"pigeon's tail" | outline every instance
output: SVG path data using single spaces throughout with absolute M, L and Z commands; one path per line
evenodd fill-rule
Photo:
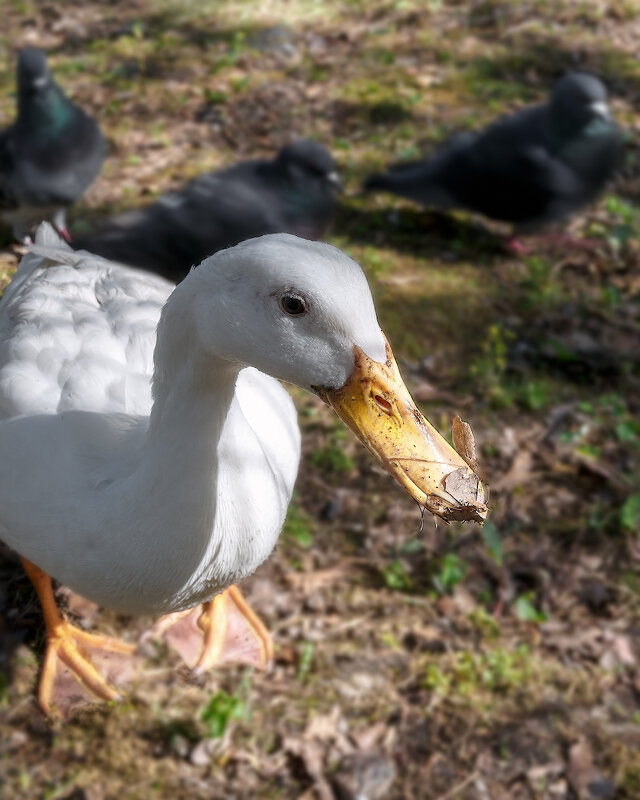
M 363 189 L 365 192 L 380 191 L 393 191 L 392 186 L 391 188 L 388 174 L 382 173 L 377 173 L 367 177 L 363 185 Z
M 385 173 L 379 173 L 369 176 L 365 181 L 363 187 L 365 191 L 383 191 L 407 198 L 425 206 L 444 209 L 452 208 L 455 204 L 450 194 L 433 179 L 432 172 L 429 164 L 424 162 L 393 166 Z
M 84 234 L 74 235 L 73 242 L 75 249 L 85 250 L 101 257 L 121 263 L 140 266 L 139 259 L 135 260 L 141 250 L 140 245 L 150 238 L 144 224 L 145 219 L 143 211 L 139 210 L 125 212 L 114 218 L 106 221 L 95 229 Z M 149 250 L 154 248 L 147 243 Z M 159 234 L 155 237 L 160 238 Z

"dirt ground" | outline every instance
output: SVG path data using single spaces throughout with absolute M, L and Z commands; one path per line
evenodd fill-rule
M 98 119 L 110 141 L 104 172 L 71 216 L 76 231 L 117 210 L 136 207 L 207 169 L 273 151 L 295 136 L 315 136 L 335 152 L 347 189 L 328 239 L 359 259 L 370 279 L 381 321 L 411 390 L 428 418 L 445 432 L 457 412 L 472 424 L 492 499 L 489 524 L 440 526 L 425 518 L 319 401 L 294 388 L 303 435 L 304 454 L 294 502 L 276 553 L 242 588 L 275 635 L 274 666 L 265 673 L 229 668 L 196 678 L 167 650 L 148 648 L 124 703 L 87 710 L 64 725 L 47 723 L 35 705 L 34 688 L 44 644 L 38 602 L 12 553 L 0 555 L 0 795 L 1 799 L 145 800 L 244 798 L 462 800 L 636 800 L 640 795 L 640 369 L 640 164 L 640 7 L 635 0 L 459 1 L 184 0 L 47 3 L 5 0 L 0 41 L 0 125 L 12 119 L 15 52 L 28 43 L 45 48 L 59 83 Z M 597 73 L 609 86 L 614 114 L 629 135 L 624 168 L 601 201 L 570 222 L 571 234 L 597 241 L 591 248 L 535 242 L 532 256 L 509 256 L 494 226 L 464 214 L 440 215 L 382 196 L 362 196 L 362 177 L 389 161 L 415 157 L 455 131 L 484 124 L 500 114 L 544 98 L 553 78 L 574 67 Z M 152 621 L 117 617 L 63 592 L 60 599 L 79 624 L 135 641 Z M 0 270 L 7 279 L 17 260 L 9 244 L 0 254 Z

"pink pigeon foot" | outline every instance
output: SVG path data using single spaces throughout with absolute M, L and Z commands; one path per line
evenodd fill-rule
M 505 240 L 504 244 L 507 251 L 512 255 L 519 257 L 531 255 L 534 251 L 533 247 L 524 242 L 515 235 L 513 235 Z

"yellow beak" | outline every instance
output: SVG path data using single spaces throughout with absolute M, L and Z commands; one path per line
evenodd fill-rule
M 463 458 L 458 454 L 417 409 L 400 375 L 391 349 L 386 342 L 387 361 L 383 364 L 372 360 L 358 347 L 354 346 L 355 368 L 347 382 L 338 390 L 316 389 L 317 393 L 324 399 L 386 469 L 420 505 L 447 521 L 457 520 L 482 522 L 487 513 L 483 486 L 478 476 Z

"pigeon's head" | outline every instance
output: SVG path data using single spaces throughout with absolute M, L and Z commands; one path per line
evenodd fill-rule
M 50 85 L 52 81 L 52 77 L 48 67 L 46 57 L 43 51 L 34 47 L 27 47 L 22 50 L 19 55 L 17 65 L 17 80 L 19 93 L 32 92 L 37 92 Z
M 599 79 L 592 75 L 584 73 L 569 73 L 555 83 L 551 96 L 551 112 L 553 121 L 566 130 L 579 130 L 587 126 L 595 120 L 609 120 L 611 116 L 607 102 L 607 93 L 604 85 Z
M 332 188 L 340 191 L 342 187 L 335 162 L 330 152 L 318 142 L 311 139 L 302 139 L 287 145 L 280 150 L 277 157 L 277 162 L 292 179 L 296 180 L 320 182 L 328 185 Z

